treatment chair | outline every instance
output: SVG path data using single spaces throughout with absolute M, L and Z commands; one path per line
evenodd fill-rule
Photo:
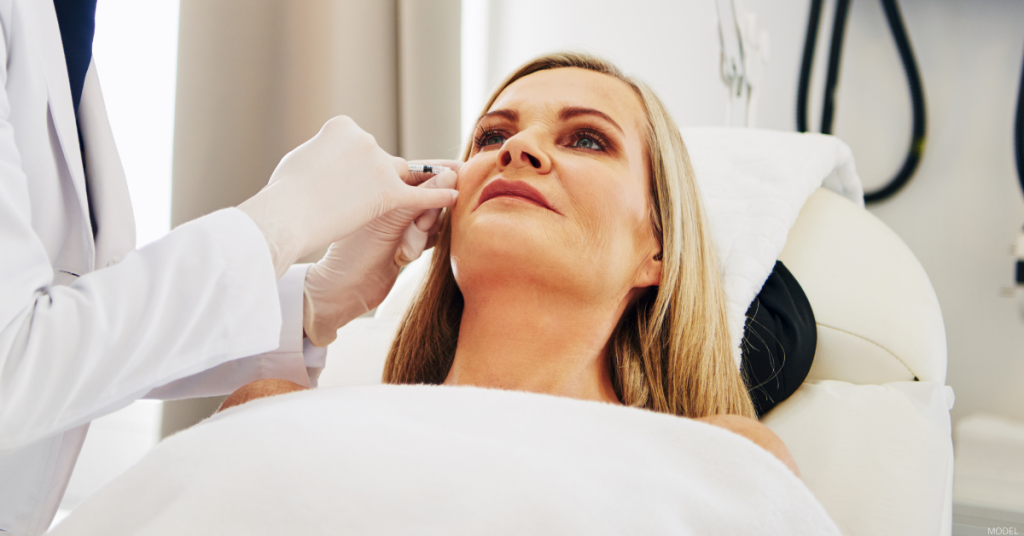
M 806 483 L 845 535 L 951 534 L 953 458 L 949 414 L 953 401 L 952 390 L 945 386 L 946 362 L 945 332 L 938 301 L 923 267 L 897 235 L 860 205 L 821 187 L 806 200 L 779 256 L 803 287 L 815 313 L 818 330 L 817 351 L 808 377 L 800 388 L 761 419 L 789 446 Z M 398 323 L 425 276 L 430 252 L 404 270 L 391 293 L 372 318 L 359 318 L 340 331 L 337 341 L 329 348 L 328 364 L 320 380 L 321 386 L 379 384 L 386 355 Z M 773 132 L 772 137 L 798 135 Z

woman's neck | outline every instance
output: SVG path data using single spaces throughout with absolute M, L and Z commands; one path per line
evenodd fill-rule
M 533 287 L 524 288 L 484 285 L 490 287 L 485 292 L 473 292 L 473 299 L 466 299 L 461 320 L 458 343 L 453 364 L 444 384 L 449 385 L 466 385 L 533 392 L 582 399 L 619 403 L 611 383 L 606 346 L 624 306 L 581 306 L 578 301 Z

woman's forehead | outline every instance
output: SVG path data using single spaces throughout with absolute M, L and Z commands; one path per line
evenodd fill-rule
M 605 113 L 623 127 L 642 124 L 644 117 L 642 105 L 638 96 L 628 84 L 612 76 L 579 68 L 560 68 L 536 72 L 519 79 L 505 88 L 488 111 L 503 110 L 514 110 L 521 116 L 529 114 L 555 114 L 567 107 L 591 108 Z

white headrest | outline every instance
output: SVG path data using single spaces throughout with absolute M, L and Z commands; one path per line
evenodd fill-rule
M 862 205 L 863 193 L 850 150 L 843 142 L 832 136 L 767 130 L 701 127 L 682 130 L 703 200 L 712 240 L 718 257 L 726 300 L 726 309 L 737 368 L 741 361 L 740 348 L 748 307 L 771 272 L 789 232 L 806 200 L 818 188 L 824 186 Z
M 944 326 L 937 297 L 923 268 L 909 249 L 887 226 L 870 213 L 844 198 L 824 189 L 820 189 L 809 198 L 792 229 L 780 258 L 799 281 L 812 306 L 818 327 L 818 345 L 808 380 L 837 380 L 860 384 L 879 384 L 917 379 L 945 384 L 946 344 Z

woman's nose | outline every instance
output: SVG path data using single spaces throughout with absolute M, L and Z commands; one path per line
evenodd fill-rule
M 531 133 L 523 131 L 506 141 L 498 155 L 498 166 L 500 171 L 506 168 L 516 169 L 529 168 L 540 174 L 547 174 L 551 169 L 551 160 L 548 154 L 544 151 Z

